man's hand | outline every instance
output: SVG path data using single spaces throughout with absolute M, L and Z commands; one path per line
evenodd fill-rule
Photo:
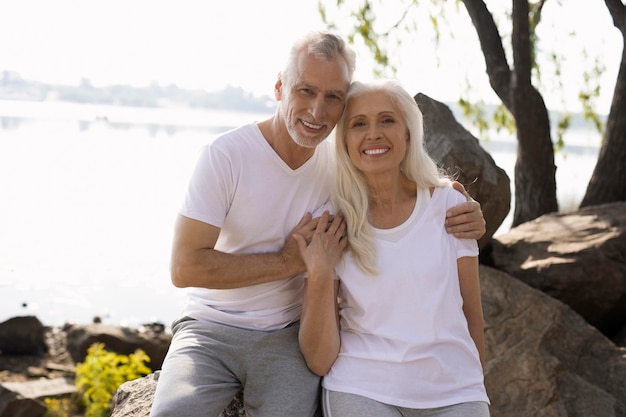
M 301 273 L 306 271 L 306 267 L 302 259 L 298 243 L 294 237 L 294 233 L 300 236 L 307 241 L 305 242 L 310 242 L 319 221 L 319 218 L 313 219 L 311 213 L 307 213 L 300 221 L 288 236 L 284 246 L 279 252 L 285 263 L 289 269 L 295 268 L 296 273 Z
M 479 239 L 486 233 L 486 223 L 482 213 L 480 203 L 474 200 L 467 192 L 461 183 L 454 181 L 452 185 L 458 191 L 464 194 L 468 201 L 452 208 L 447 211 L 445 224 L 447 232 L 453 234 L 456 238 L 471 239 Z

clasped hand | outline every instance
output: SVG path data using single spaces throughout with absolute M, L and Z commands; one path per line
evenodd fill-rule
M 297 241 L 300 253 L 309 274 L 309 278 L 322 274 L 324 275 L 331 274 L 347 245 L 346 226 L 343 216 L 339 215 L 331 216 L 327 210 L 318 218 L 312 221 L 318 220 L 315 228 L 311 230 L 312 234 L 307 232 L 307 227 L 294 230 L 293 237 Z

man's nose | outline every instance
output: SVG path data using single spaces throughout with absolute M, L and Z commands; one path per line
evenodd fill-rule
M 315 120 L 320 120 L 322 119 L 325 112 L 325 101 L 323 96 L 318 96 L 313 99 L 311 103 L 310 110 L 311 115 L 313 116 Z

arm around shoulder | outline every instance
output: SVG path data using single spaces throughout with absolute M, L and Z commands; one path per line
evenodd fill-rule
M 486 233 L 486 223 L 482 212 L 480 203 L 476 201 L 468 194 L 463 185 L 456 181 L 452 183 L 453 188 L 460 192 L 466 197 L 467 201 L 449 209 L 446 214 L 446 221 L 445 223 L 447 232 L 452 234 L 457 238 L 478 240 Z

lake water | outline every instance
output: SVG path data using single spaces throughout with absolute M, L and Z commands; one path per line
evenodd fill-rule
M 106 323 L 136 327 L 143 323 L 157 321 L 169 325 L 179 314 L 183 297 L 182 291 L 171 286 L 168 268 L 173 223 L 199 148 L 227 129 L 262 118 L 267 115 L 212 111 L 138 109 L 61 103 L 21 103 L 0 101 L 0 297 L 0 321 L 19 315 L 36 315 L 45 325 L 61 325 L 67 322 L 88 323 L 97 315 Z M 558 198 L 562 206 L 575 206 L 581 199 L 594 166 L 599 139 L 590 131 L 572 133 L 567 151 L 557 155 Z M 516 147 L 513 139 L 493 136 L 485 146 L 491 153 L 496 163 L 507 171 L 512 179 Z M 509 216 L 498 233 L 507 231 L 511 221 Z

